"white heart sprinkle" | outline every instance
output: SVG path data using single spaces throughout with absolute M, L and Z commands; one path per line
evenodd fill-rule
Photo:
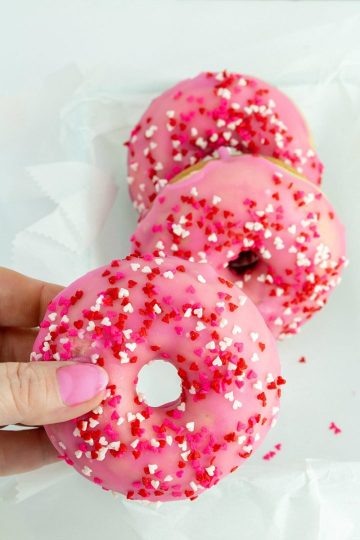
M 222 362 L 219 356 L 218 356 L 213 360 L 212 365 L 217 366 L 221 366 L 222 364 Z
M 222 198 L 216 195 L 214 195 L 212 201 L 212 202 L 215 206 L 216 204 L 221 202 L 222 199 L 220 199 Z
M 212 477 L 213 475 L 214 477 L 215 470 L 215 466 L 213 465 L 211 466 L 210 466 L 205 469 L 208 475 Z
M 185 462 L 186 460 L 187 462 L 188 455 L 190 454 L 190 450 L 187 451 L 182 453 L 181 452 L 181 456 Z
M 288 227 L 288 232 L 293 235 L 297 234 L 296 233 L 296 225 L 292 225 Z
M 162 312 L 162 311 L 159 305 L 157 304 L 155 304 L 153 308 L 153 311 L 157 314 L 161 314 Z
M 110 442 L 108 446 L 109 446 L 109 449 L 114 449 L 112 450 L 118 451 L 120 447 L 120 441 L 114 441 Z
M 215 242 L 213 243 L 217 242 L 218 238 L 216 234 L 214 233 L 210 234 L 208 237 L 208 241 L 211 242 Z
M 160 445 L 159 441 L 155 440 L 157 439 L 152 438 L 150 442 L 151 446 L 155 447 L 159 447 Z
M 120 363 L 127 363 L 129 362 L 129 358 L 127 353 L 123 351 L 120 351 L 119 353 Z
M 165 248 L 164 243 L 160 240 L 156 243 L 155 247 L 160 250 L 163 250 Z
M 263 387 L 262 384 L 261 380 L 258 380 L 257 382 L 253 384 L 253 387 L 256 389 L 261 391 Z
M 121 288 L 118 294 L 118 297 L 121 298 L 128 297 L 129 295 L 129 291 L 126 289 L 125 288 Z
M 164 482 L 169 482 L 173 480 L 173 477 L 171 475 L 167 475 L 164 479 Z
M 242 331 L 241 327 L 237 326 L 239 325 L 234 325 L 232 330 L 232 334 L 235 335 L 240 334 Z
M 272 237 L 272 233 L 270 229 L 266 229 L 264 232 L 264 238 L 267 239 L 271 238 Z
M 133 313 L 134 310 L 132 305 L 130 302 L 128 303 L 123 307 L 123 311 L 126 313 Z

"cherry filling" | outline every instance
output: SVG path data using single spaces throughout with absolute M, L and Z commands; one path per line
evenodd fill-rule
M 257 264 L 259 260 L 258 254 L 250 250 L 240 252 L 237 258 L 229 262 L 228 268 L 238 275 L 242 275 L 249 270 L 253 270 Z

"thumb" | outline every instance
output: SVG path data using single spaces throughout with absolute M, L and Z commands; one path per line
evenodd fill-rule
M 14 363 L 0 363 L 0 425 L 22 423 L 28 425 L 41 425 L 65 421 L 82 415 L 96 407 L 104 397 L 108 378 L 107 372 L 99 366 L 90 363 L 60 362 L 44 362 Z

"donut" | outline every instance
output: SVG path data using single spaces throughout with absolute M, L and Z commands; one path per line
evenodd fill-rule
M 162 258 L 128 256 L 125 260 L 116 260 L 83 276 L 60 293 L 49 306 L 33 349 L 32 360 L 65 361 L 75 357 L 103 366 L 109 374 L 109 382 L 103 402 L 96 409 L 76 420 L 46 426 L 47 434 L 62 458 L 82 475 L 103 488 L 124 494 L 127 498 L 154 501 L 169 501 L 195 498 L 249 458 L 276 420 L 283 379 L 281 375 L 275 341 L 257 309 L 240 289 L 216 273 L 212 267 L 188 262 L 174 257 Z M 150 407 L 136 388 L 139 370 L 155 359 L 161 359 L 174 365 L 182 382 L 179 399 L 158 407 Z
M 193 78 L 182 81 L 162 94 L 152 102 L 132 131 L 128 143 L 128 179 L 131 198 L 141 217 L 151 205 L 157 194 L 169 181 L 183 170 L 214 154 L 220 146 L 227 146 L 242 153 L 259 154 L 279 159 L 316 184 L 320 184 L 323 167 L 313 147 L 309 130 L 301 114 L 292 101 L 279 90 L 260 80 L 250 76 L 223 71 L 218 73 L 204 72 Z
M 155 200 L 147 214 L 139 223 L 132 238 L 134 254 L 153 253 L 155 257 L 170 254 L 192 261 L 211 264 L 221 275 L 240 286 L 257 306 L 274 335 L 279 338 L 296 333 L 302 324 L 324 306 L 330 293 L 339 282 L 342 269 L 346 261 L 344 229 L 324 194 L 315 185 L 292 173 L 270 159 L 252 155 L 230 156 L 226 149 L 220 149 L 221 158 L 203 162 L 175 177 Z

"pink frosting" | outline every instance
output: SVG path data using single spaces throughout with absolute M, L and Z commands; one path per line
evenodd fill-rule
M 280 375 L 279 361 L 274 340 L 257 309 L 241 290 L 221 277 L 209 266 L 194 264 L 171 257 L 165 259 L 148 257 L 140 258 L 132 256 L 88 273 L 61 292 L 50 304 L 35 343 L 32 360 L 66 360 L 79 356 L 105 367 L 110 379 L 106 397 L 99 407 L 77 420 L 46 426 L 47 433 L 63 459 L 84 476 L 104 489 L 117 491 L 132 499 L 167 501 L 185 498 L 194 499 L 244 462 L 262 441 L 277 415 L 281 385 L 285 382 Z M 166 359 L 174 364 L 182 380 L 182 393 L 178 401 L 161 407 L 150 407 L 136 393 L 136 382 L 140 369 L 152 359 Z
M 324 306 L 330 293 L 340 280 L 340 275 L 345 262 L 345 236 L 343 227 L 325 196 L 315 185 L 291 173 L 267 159 L 250 155 L 230 156 L 226 150 L 220 149 L 221 159 L 209 161 L 201 170 L 192 173 L 184 179 L 168 184 L 145 217 L 140 222 L 132 238 L 135 254 L 151 252 L 157 256 L 173 253 L 182 258 L 210 264 L 227 279 L 237 283 L 258 307 L 274 335 L 280 338 L 297 332 L 300 326 Z M 243 251 L 258 258 L 258 262 L 239 273 L 234 271 L 234 262 Z
M 277 89 L 251 76 L 224 72 L 215 73 L 202 73 L 195 78 L 182 81 L 165 92 L 153 101 L 131 133 L 128 143 L 128 177 L 131 197 L 141 216 L 145 214 L 157 194 L 168 181 L 184 169 L 214 154 L 219 147 L 226 146 L 245 153 L 258 154 L 278 158 L 295 169 L 316 184 L 320 184 L 323 167 L 311 145 L 308 129 L 300 112 L 289 98 Z

